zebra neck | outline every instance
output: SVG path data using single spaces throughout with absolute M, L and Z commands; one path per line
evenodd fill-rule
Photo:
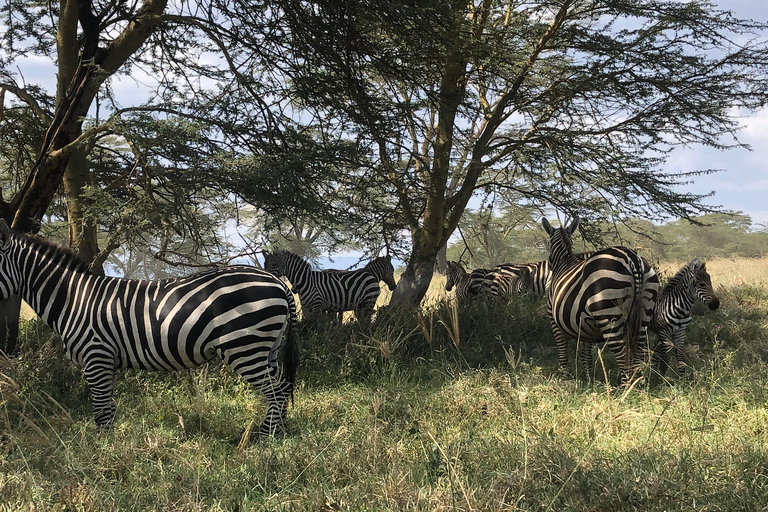
M 62 314 L 70 310 L 75 300 L 76 290 L 81 289 L 84 281 L 92 281 L 98 277 L 71 269 L 48 257 L 37 261 L 31 266 L 25 265 L 21 258 L 17 265 L 20 278 L 19 294 L 40 317 L 44 321 L 59 334 L 61 334 L 61 321 Z M 35 258 L 31 257 L 26 263 Z
M 560 254 L 549 260 L 549 266 L 553 275 L 557 275 L 566 269 L 572 267 L 576 262 L 580 261 L 576 255 L 570 254 Z

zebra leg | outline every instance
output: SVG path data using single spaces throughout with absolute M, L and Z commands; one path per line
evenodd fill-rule
M 677 370 L 679 375 L 684 375 L 686 371 L 687 365 L 684 360 L 684 356 L 683 351 L 685 340 L 685 331 L 681 329 L 673 333 L 673 342 L 676 359 L 677 366 Z
M 114 391 L 115 383 L 115 374 L 114 361 L 111 359 L 90 358 L 85 365 L 84 374 L 90 390 L 94 417 L 97 428 L 101 431 L 109 431 L 113 430 L 115 411 Z
M 661 376 L 664 376 L 668 369 L 673 345 L 668 332 L 666 329 L 659 329 L 657 335 L 658 339 L 652 355 L 652 365 Z
M 292 393 L 293 387 L 291 383 L 281 378 L 276 378 L 277 369 L 270 367 L 270 377 L 264 380 L 259 387 L 266 397 L 268 404 L 268 408 L 266 417 L 260 428 L 259 433 L 260 436 L 275 436 L 279 435 L 285 431 L 287 403 Z
M 593 359 L 592 352 L 593 348 L 592 343 L 582 341 L 580 345 L 579 352 L 579 359 L 585 372 L 589 381 L 593 380 L 594 377 L 593 372 Z
M 564 332 L 558 327 L 552 318 L 551 324 L 557 347 L 559 368 L 562 370 L 567 370 L 569 360 L 568 353 L 568 338 Z

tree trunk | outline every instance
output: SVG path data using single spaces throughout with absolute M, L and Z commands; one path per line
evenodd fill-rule
M 427 292 L 433 276 L 437 254 L 441 245 L 440 240 L 434 240 L 422 227 L 412 235 L 413 243 L 413 249 L 405 271 L 401 276 L 391 300 L 391 304 L 398 306 L 417 307 L 421 302 Z
M 63 177 L 67 208 L 69 235 L 69 245 L 78 255 L 82 259 L 87 262 L 92 263 L 100 253 L 98 245 L 96 226 L 92 219 L 87 219 L 83 211 L 83 202 L 82 195 L 84 187 L 90 184 L 91 176 L 87 161 L 87 155 L 89 148 L 81 145 L 71 156 Z M 103 275 L 103 268 L 99 265 L 93 265 L 92 270 L 95 274 Z

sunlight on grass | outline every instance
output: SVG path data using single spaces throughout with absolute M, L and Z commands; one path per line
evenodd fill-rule
M 288 412 L 288 435 L 279 439 L 251 439 L 238 448 L 244 430 L 266 412 L 264 398 L 220 363 L 180 373 L 120 372 L 116 429 L 110 436 L 95 432 L 87 390 L 81 371 L 65 360 L 60 345 L 38 321 L 22 323 L 21 357 L 0 360 L 0 500 L 5 510 L 357 511 L 654 510 L 757 510 L 768 499 L 768 262 L 762 260 L 717 260 L 707 263 L 723 304 L 717 312 L 697 308 L 689 334 L 689 372 L 685 377 L 649 375 L 629 394 L 614 390 L 619 376 L 611 355 L 606 356 L 606 373 L 594 383 L 559 372 L 543 299 L 516 298 L 507 303 L 489 302 L 459 307 L 442 303 L 444 280 L 435 279 L 420 317 L 397 313 L 371 325 L 341 324 L 330 318 L 299 326 L 304 350 L 294 402 Z M 456 324 L 448 321 L 450 307 L 456 309 Z

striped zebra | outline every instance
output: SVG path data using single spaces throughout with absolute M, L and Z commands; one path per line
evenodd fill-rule
M 375 276 L 379 281 L 383 281 L 387 286 L 390 291 L 395 291 L 396 285 L 394 278 L 394 268 L 391 262 L 391 258 L 388 254 L 387 256 L 374 258 L 362 268 Z M 321 272 L 341 274 L 352 272 L 354 271 L 335 269 L 325 269 Z
M 677 369 L 679 374 L 685 373 L 686 365 L 683 358 L 683 348 L 685 341 L 685 332 L 692 319 L 691 314 L 694 303 L 698 300 L 707 305 L 711 311 L 718 309 L 720 302 L 713 289 L 710 276 L 707 271 L 705 264 L 698 259 L 694 259 L 691 263 L 684 265 L 666 284 L 663 288 L 656 303 L 652 320 L 651 327 L 657 334 L 658 339 L 653 352 L 652 361 L 654 366 L 661 375 L 665 374 L 669 366 L 672 351 L 674 350 L 677 362 Z
M 572 253 L 572 237 L 579 224 L 579 219 L 576 215 L 570 225 L 554 229 L 544 217 L 541 224 L 550 237 L 550 266 L 553 274 L 547 293 L 547 304 L 558 351 L 560 368 L 566 368 L 568 363 L 567 340 L 575 338 L 580 345 L 580 358 L 588 376 L 592 376 L 592 344 L 604 342 L 615 355 L 622 374 L 622 385 L 626 383 L 641 362 L 647 348 L 647 333 L 658 291 L 658 277 L 650 265 L 633 250 L 618 246 L 594 252 L 585 259 Z
M 66 356 L 82 367 L 90 390 L 95 421 L 100 430 L 112 430 L 115 415 L 114 382 L 116 369 L 177 370 L 198 366 L 218 356 L 239 375 L 264 393 L 268 402 L 268 411 L 260 430 L 261 435 L 274 435 L 283 431 L 288 400 L 292 393 L 299 356 L 295 329 L 296 313 L 294 300 L 284 284 L 269 273 L 252 267 L 238 266 L 212 270 L 188 277 L 153 281 L 97 276 L 90 273 L 86 264 L 67 250 L 39 238 L 12 232 L 4 221 L 0 220 L 0 299 L 19 294 L 32 308 L 63 340 Z
M 370 319 L 380 292 L 379 279 L 370 272 L 364 269 L 349 271 L 313 271 L 309 263 L 297 255 L 288 251 L 276 250 L 272 252 L 264 251 L 264 266 L 267 271 L 278 277 L 285 277 L 290 281 L 293 288 L 298 291 L 302 309 L 308 312 L 340 312 L 354 310 L 357 318 Z
M 448 266 L 445 290 L 449 292 L 455 287 L 456 288 L 455 295 L 457 300 L 471 299 L 483 293 L 485 280 L 490 269 L 477 269 L 470 272 L 466 271 L 461 262 L 447 261 Z
M 449 261 L 445 290 L 450 291 L 456 286 L 456 298 L 460 300 L 477 297 L 478 295 L 505 296 L 525 293 L 533 287 L 532 278 L 528 269 L 523 267 L 502 273 L 500 265 L 491 269 L 476 269 L 468 273 L 459 262 Z

